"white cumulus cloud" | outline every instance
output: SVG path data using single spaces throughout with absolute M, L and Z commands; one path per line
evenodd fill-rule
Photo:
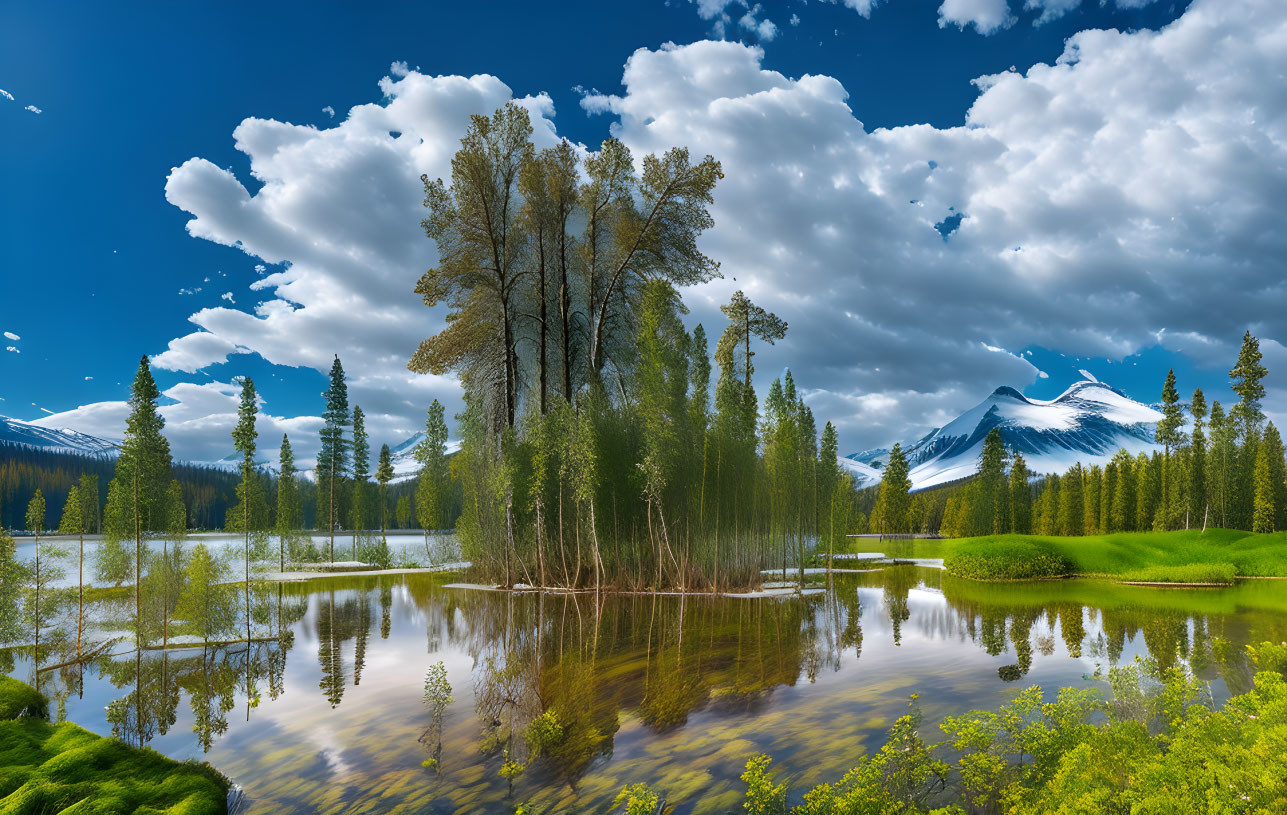
M 20 336 L 15 333 L 8 331 L 4 331 L 3 336 L 8 339 L 13 341 L 17 341 L 21 339 Z
M 40 114 L 44 111 L 34 105 L 25 105 L 24 111 L 25 110 L 29 111 L 35 114 Z
M 787 339 L 757 355 L 761 385 L 790 365 L 820 420 L 837 422 L 847 449 L 876 446 L 950 419 L 1001 383 L 1021 387 L 1042 376 L 1027 358 L 993 350 L 1039 345 L 1076 355 L 1121 358 L 1158 343 L 1227 364 L 1248 325 L 1263 337 L 1287 336 L 1287 287 L 1280 274 L 1287 241 L 1276 214 L 1287 207 L 1287 99 L 1268 78 L 1287 73 L 1287 9 L 1278 0 L 1196 0 L 1179 20 L 1160 31 L 1084 31 L 1070 38 L 1059 61 L 978 79 L 979 96 L 956 128 L 914 126 L 868 130 L 839 80 L 818 74 L 792 78 L 765 68 L 760 48 L 727 41 L 637 50 L 626 63 L 621 95 L 585 94 L 584 108 L 611 117 L 612 130 L 640 156 L 679 145 L 718 157 L 724 168 L 703 250 L 721 261 L 725 278 L 685 292 L 694 314 L 715 337 L 724 323 L 717 307 L 737 288 L 791 323 Z M 442 328 L 442 313 L 426 310 L 410 289 L 436 255 L 423 234 L 420 173 L 444 177 L 470 113 L 488 113 L 513 95 L 498 78 L 408 74 L 380 82 L 384 103 L 356 106 L 340 124 L 324 129 L 250 117 L 235 128 L 235 145 L 249 160 L 255 193 L 230 171 L 196 157 L 170 172 L 166 199 L 191 215 L 189 234 L 239 250 L 281 269 L 251 284 L 268 297 L 251 312 L 209 307 L 190 316 L 197 330 L 176 340 L 154 359 L 158 367 L 191 372 L 247 352 L 277 364 L 326 370 L 339 352 L 351 377 L 351 398 L 395 439 L 418 429 L 432 397 L 459 406 L 454 379 L 409 375 L 404 362 L 421 338 Z M 537 146 L 552 144 L 557 134 L 549 97 L 531 97 Z M 935 227 L 955 213 L 965 216 L 946 240 Z M 226 453 L 228 425 L 204 441 Z M 210 395 L 177 390 L 176 400 Z M 183 425 L 197 446 L 198 426 Z
M 940 29 L 952 23 L 962 30 L 972 24 L 978 33 L 987 35 L 1008 27 L 1014 23 L 1015 17 L 1011 12 L 1007 0 L 944 0 L 938 10 L 938 20 Z
M 13 95 L 4 89 L 0 89 L 0 96 L 2 96 L 10 101 L 14 101 Z
M 322 108 L 322 112 L 327 114 L 328 118 L 334 118 L 335 114 L 335 111 L 333 107 L 329 105 Z

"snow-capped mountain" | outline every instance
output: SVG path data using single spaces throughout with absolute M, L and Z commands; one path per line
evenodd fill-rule
M 56 452 L 66 452 L 99 457 L 114 458 L 119 452 L 119 442 L 98 437 L 65 428 L 57 429 L 43 427 L 0 415 L 0 443 L 14 444 Z
M 1134 454 L 1159 449 L 1154 440 L 1155 423 L 1163 417 L 1158 410 L 1132 400 L 1116 389 L 1083 371 L 1087 378 L 1072 385 L 1056 399 L 1046 401 L 1027 398 L 1011 387 L 998 387 L 988 398 L 947 425 L 903 447 L 911 467 L 910 476 L 914 490 L 965 478 L 977 471 L 984 438 L 993 427 L 998 427 L 1008 448 L 1023 455 L 1030 470 L 1039 473 L 1062 473 L 1078 461 L 1086 466 L 1107 463 L 1120 448 Z M 840 460 L 845 467 L 859 476 L 862 487 L 878 482 L 889 451 L 883 448 L 859 452 Z

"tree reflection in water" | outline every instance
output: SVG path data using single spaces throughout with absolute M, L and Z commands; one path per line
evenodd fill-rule
M 456 807 L 498 807 L 538 797 L 592 810 L 610 802 L 616 780 L 662 782 L 670 773 L 692 778 L 692 796 L 735 785 L 736 775 L 717 762 L 742 765 L 746 756 L 711 757 L 698 767 L 670 755 L 705 737 L 712 723 L 739 722 L 733 732 L 771 742 L 783 766 L 817 764 L 818 751 L 832 746 L 829 726 L 839 734 L 834 752 L 854 751 L 885 730 L 877 713 L 934 678 L 967 683 L 943 704 L 947 713 L 986 705 L 1006 682 L 1022 682 L 1039 660 L 1075 660 L 1077 677 L 1147 652 L 1164 668 L 1181 662 L 1241 693 L 1252 680 L 1241 646 L 1251 640 L 1287 640 L 1287 587 L 1250 585 L 1206 594 L 1134 591 L 1094 581 L 1002 585 L 970 583 L 911 566 L 829 576 L 825 593 L 799 598 L 506 593 L 443 588 L 442 579 L 426 576 L 340 577 L 300 584 L 265 586 L 252 594 L 255 638 L 186 645 L 182 620 L 171 622 L 170 647 L 137 650 L 119 645 L 88 664 L 42 656 L 42 687 L 60 702 L 109 688 L 106 718 L 113 734 L 133 744 L 171 744 L 191 726 L 187 750 L 202 755 L 240 727 L 255 728 L 257 705 L 296 707 L 301 686 L 321 691 L 302 731 L 327 729 L 327 715 L 370 735 L 343 763 L 351 802 L 366 792 L 412 802 L 445 801 Z M 296 751 L 287 799 L 305 810 L 327 800 L 339 764 L 287 739 L 263 750 Z M 442 660 L 447 704 L 427 701 L 411 716 L 398 709 L 384 669 L 391 661 L 424 671 Z M 382 740 L 377 717 L 388 715 L 412 728 L 405 747 Z M 21 648 L 0 652 L 0 668 L 28 671 L 30 661 Z M 125 614 L 109 602 L 99 608 L 100 631 Z M 648 777 L 617 777 L 613 768 L 620 762 L 647 769 Z M 930 649 L 952 648 L 953 659 L 916 663 Z M 251 729 L 247 739 L 269 739 L 273 731 Z M 883 667 L 846 673 L 856 661 Z

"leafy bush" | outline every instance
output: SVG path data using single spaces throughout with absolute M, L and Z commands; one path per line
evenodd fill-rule
M 757 754 L 747 762 L 745 812 L 802 815 L 909 815 L 920 813 L 1006 812 L 1013 815 L 1201 812 L 1250 813 L 1287 812 L 1287 753 L 1281 748 L 1287 737 L 1287 683 L 1280 672 L 1263 668 L 1287 664 L 1287 645 L 1263 644 L 1248 650 L 1259 668 L 1253 689 L 1216 708 L 1207 685 L 1182 668 L 1160 669 L 1156 662 L 1144 660 L 1112 669 L 1106 677 L 1113 691 L 1111 702 L 1098 690 L 1063 688 L 1052 702 L 1045 702 L 1040 687 L 1030 687 L 996 712 L 974 711 L 945 719 L 941 727 L 948 737 L 943 743 L 927 747 L 917 734 L 915 714 L 903 717 L 890 729 L 886 745 L 875 756 L 862 756 L 838 783 L 821 785 L 805 793 L 802 805 L 786 809 L 787 786 L 768 779 L 769 758 Z M 954 760 L 953 767 L 934 756 L 940 749 Z
M 1236 568 L 1230 563 L 1197 563 L 1195 564 L 1168 566 L 1154 566 L 1128 572 L 1122 575 L 1122 580 L 1127 582 L 1217 584 L 1227 585 L 1234 582 L 1236 575 Z
M 1020 580 L 1064 577 L 1072 573 L 1072 565 L 1068 559 L 1043 542 L 1012 538 L 981 538 L 962 542 L 951 550 L 944 559 L 944 568 L 949 574 L 973 580 Z

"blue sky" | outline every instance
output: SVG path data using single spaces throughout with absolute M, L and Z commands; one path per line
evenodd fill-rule
M 241 311 L 284 300 L 277 286 L 249 287 L 275 271 L 310 276 L 318 264 L 257 248 L 252 225 L 243 237 L 202 209 L 218 178 L 170 172 L 197 157 L 235 178 L 252 197 L 264 188 L 232 132 L 247 118 L 337 129 L 355 106 L 391 104 L 377 83 L 492 74 L 517 98 L 537 96 L 557 134 L 592 149 L 613 129 L 639 153 L 652 147 L 647 123 L 632 106 L 660 61 L 670 59 L 695 76 L 708 65 L 741 82 L 778 81 L 816 101 L 836 103 L 831 83 L 817 93 L 802 78 L 821 77 L 843 90 L 850 120 L 798 118 L 784 125 L 782 142 L 827 149 L 875 194 L 888 198 L 894 150 L 919 150 L 917 164 L 960 175 L 906 206 L 940 206 L 928 223 L 964 211 L 963 229 L 935 245 L 914 237 L 917 272 L 897 268 L 907 249 L 864 226 L 859 200 L 851 224 L 872 234 L 809 261 L 830 275 L 814 296 L 720 248 L 735 242 L 723 232 L 708 244 L 725 269 L 803 330 L 764 357 L 766 376 L 791 365 L 823 417 L 837 421 L 850 448 L 883 443 L 964 410 L 1003 382 L 1048 399 L 1063 389 L 1083 366 L 1142 401 L 1154 400 L 1167 367 L 1176 366 L 1183 387 L 1221 388 L 1243 327 L 1274 339 L 1273 318 L 1255 313 L 1217 321 L 1179 309 L 1175 321 L 1119 308 L 1173 278 L 1182 286 L 1211 273 L 1204 265 L 1168 271 L 1175 252 L 1252 271 L 1228 281 L 1275 290 L 1268 271 L 1282 247 L 1264 240 L 1254 213 L 1215 226 L 1203 245 L 1176 245 L 1137 252 L 1142 281 L 1115 280 L 1117 258 L 1093 249 L 1124 242 L 1093 222 L 1085 207 L 1047 213 L 1056 223 L 999 224 L 1015 233 L 1016 254 L 1039 247 L 1064 263 L 1088 263 L 1043 283 L 1040 257 L 1024 271 L 1035 299 L 996 307 L 1006 291 L 978 294 L 989 306 L 899 331 L 898 303 L 941 305 L 970 274 L 1004 287 L 982 260 L 991 250 L 969 234 L 998 196 L 1025 196 L 996 183 L 981 192 L 967 163 L 983 161 L 960 128 L 985 89 L 974 78 L 1000 74 L 1023 80 L 1031 65 L 1056 63 L 1069 37 L 1088 28 L 1120 29 L 1124 37 L 1100 48 L 1102 63 L 1144 48 L 1148 36 L 1185 14 L 1188 3 L 1163 0 L 910 0 L 742 4 L 718 0 L 564 3 L 413 4 L 191 3 L 165 7 L 25 4 L 9 8 L 0 48 L 0 113 L 2 330 L 18 337 L 0 357 L 0 413 L 30 420 L 52 412 L 83 430 L 106 432 L 117 413 L 93 406 L 122 399 L 137 361 L 196 331 L 189 318 L 204 308 Z M 157 366 L 161 387 L 202 386 L 172 396 L 189 402 L 193 437 L 178 444 L 199 459 L 222 443 L 195 430 L 201 410 L 221 411 L 218 387 L 245 373 L 257 378 L 268 412 L 302 433 L 319 409 L 320 357 L 347 353 L 352 325 L 337 324 L 324 340 L 334 346 L 305 359 L 226 328 L 227 314 L 201 329 L 247 352 Z M 408 390 L 369 363 L 360 371 L 380 428 L 393 441 L 412 430 L 431 395 L 454 398 L 449 381 Z M 995 129 L 1012 155 L 1021 155 L 1015 110 L 979 110 L 969 128 Z M 756 141 L 778 133 L 746 126 L 724 135 L 740 145 L 725 165 L 754 176 Z M 1150 71 L 1092 77 L 1095 82 L 1123 83 L 1121 116 L 1139 116 L 1131 96 Z M 1158 133 L 1205 101 L 1197 98 L 1151 114 Z M 1264 28 L 1267 6 L 1253 2 L 1245 20 L 1209 20 L 1209 30 L 1235 25 Z M 695 318 L 711 319 L 720 286 L 693 294 Z M 832 125 L 872 145 L 809 143 Z M 1009 309 L 1033 322 L 1031 330 L 990 326 Z M 708 40 L 739 43 L 738 50 L 664 50 Z M 1119 332 L 1088 318 L 1088 302 L 1123 322 Z M 1196 218 L 1219 192 L 1174 204 Z M 693 124 L 670 140 L 691 139 L 701 151 L 710 133 Z M 1041 82 L 1044 92 L 1093 95 L 1093 89 Z M 184 226 L 204 218 L 217 221 L 205 237 L 194 237 Z M 994 366 L 977 346 L 999 348 L 1011 359 Z M 1123 197 L 1136 196 L 1148 176 L 1122 181 Z M 821 184 L 833 169 L 821 164 L 800 177 Z M 1273 149 L 1252 144 L 1249 162 L 1273 160 Z M 716 219 L 730 229 L 739 209 L 732 205 Z M 1034 302 L 1051 307 L 1043 317 L 1022 313 Z M 894 266 L 866 267 L 868 250 Z M 622 76 L 638 48 L 634 83 Z M 439 317 L 421 309 L 425 335 Z M 1168 331 L 1185 342 L 1148 341 Z M 990 31 L 1000 7 L 1009 23 Z M 874 395 L 897 406 L 877 411 Z M 903 364 L 938 355 L 940 364 Z M 391 350 L 370 355 L 389 365 Z M 295 301 L 303 313 L 318 301 Z M 1066 205 L 1057 189 L 1046 200 Z

